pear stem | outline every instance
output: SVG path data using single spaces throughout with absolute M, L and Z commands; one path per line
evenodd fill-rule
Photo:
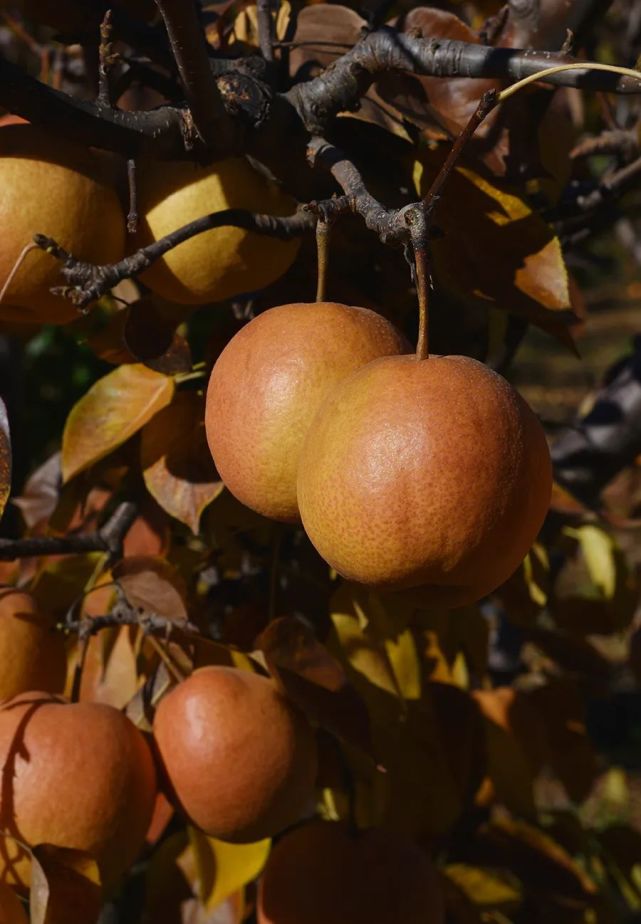
M 419 310 L 419 326 L 416 351 L 417 360 L 429 359 L 429 294 L 431 286 L 431 278 L 429 268 L 429 248 L 430 230 L 434 211 L 440 192 L 477 128 L 499 101 L 498 91 L 490 90 L 483 94 L 470 119 L 454 142 L 448 155 L 420 204 L 407 212 L 406 221 L 409 227 L 414 256 L 415 273 Z
M 431 278 L 429 268 L 428 230 L 425 212 L 421 209 L 416 209 L 411 219 L 410 230 L 414 255 L 415 277 L 419 307 L 419 325 L 416 352 L 417 360 L 429 359 L 429 296 L 431 285 Z
M 316 302 L 321 302 L 326 300 L 326 288 L 329 257 L 330 221 L 324 219 L 319 216 L 316 225 L 317 265 L 317 279 Z

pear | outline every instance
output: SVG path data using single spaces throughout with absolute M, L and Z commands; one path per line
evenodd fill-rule
M 380 356 L 407 351 L 410 347 L 401 334 L 385 319 L 371 310 L 322 301 L 314 304 L 297 303 L 273 308 L 257 316 L 236 334 L 221 353 L 212 371 L 207 394 L 205 423 L 209 447 L 221 478 L 233 495 L 244 504 L 262 515 L 287 522 L 299 521 L 296 493 L 296 481 L 299 458 L 306 432 L 318 408 L 335 385 L 359 367 Z
M 544 431 L 532 410 L 508 382 L 477 360 L 461 356 L 434 356 L 420 360 L 413 356 L 390 356 L 368 363 L 337 386 L 320 409 L 308 431 L 301 455 L 297 484 L 302 523 L 316 549 L 341 575 L 356 582 L 392 589 L 424 587 L 431 602 L 453 608 L 476 601 L 501 585 L 518 567 L 538 533 L 549 506 L 552 481 L 551 463 Z

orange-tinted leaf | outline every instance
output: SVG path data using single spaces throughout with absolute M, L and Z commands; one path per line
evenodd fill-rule
M 288 695 L 310 718 L 329 731 L 372 756 L 372 745 L 367 708 L 348 680 L 341 665 L 315 637 L 312 629 L 296 617 L 283 617 L 273 621 L 257 639 L 257 647 L 263 651 L 269 669 Z
M 8 417 L 4 401 L 0 400 L 0 516 L 1 516 L 9 496 L 11 484 L 12 458 L 10 433 Z
M 105 633 L 101 633 L 90 640 L 82 676 L 80 700 L 104 703 L 119 709 L 124 708 L 138 690 L 139 684 L 136 659 L 131 640 L 130 627 L 124 626 L 115 630 L 115 639 L 107 652 L 101 651 Z
M 568 277 L 559 240 L 541 217 L 521 198 L 496 180 L 491 181 L 473 170 L 460 166 L 452 172 L 436 207 L 435 221 L 444 230 L 444 238 L 433 243 L 434 269 L 437 284 L 467 303 L 506 310 L 536 324 L 573 321 Z M 443 152 L 427 153 L 414 170 L 418 193 L 424 194 L 443 157 Z
M 159 505 L 169 514 L 187 525 L 193 532 L 197 534 L 202 511 L 223 491 L 223 484 L 216 472 L 206 438 L 204 424 L 204 398 L 193 392 L 182 392 L 143 428 L 141 443 L 141 465 L 146 486 Z
M 112 570 L 113 576 L 123 591 L 129 603 L 143 613 L 159 615 L 172 622 L 181 623 L 187 621 L 186 591 L 179 575 L 170 563 L 161 558 L 141 556 L 140 557 L 126 558 L 117 563 Z
M 90 332 L 87 337 L 86 342 L 92 351 L 101 359 L 114 365 L 128 364 L 138 362 L 124 343 L 124 330 L 127 317 L 127 309 L 123 308 L 113 312 L 101 328 Z
M 154 415 L 171 401 L 174 391 L 173 379 L 139 364 L 120 366 L 94 384 L 73 408 L 67 420 L 63 436 L 62 459 L 63 479 L 67 481 L 113 451 L 146 424 Z
M 85 852 L 43 844 L 32 850 L 31 924 L 96 924 L 102 904 L 102 893 L 97 862 Z

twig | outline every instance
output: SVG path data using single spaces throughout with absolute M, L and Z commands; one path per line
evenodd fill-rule
M 264 59 L 271 63 L 274 59 L 274 50 L 273 46 L 274 34 L 274 24 L 270 0 L 257 0 L 256 8 L 260 51 Z
M 240 209 L 230 209 L 206 215 L 177 229 L 115 264 L 95 265 L 78 260 L 54 240 L 44 235 L 36 234 L 33 240 L 36 244 L 63 262 L 61 273 L 68 282 L 69 286 L 52 289 L 54 293 L 66 297 L 81 310 L 102 296 L 121 281 L 137 275 L 170 250 L 192 237 L 211 229 L 231 225 L 286 240 L 312 230 L 316 221 L 311 211 L 301 207 L 294 215 L 281 217 L 253 213 Z
M 137 198 L 136 163 L 134 158 L 127 159 L 127 175 L 128 181 L 129 203 L 127 218 L 127 230 L 128 234 L 136 234 L 138 223 Z
M 107 10 L 100 26 L 100 37 L 101 39 L 99 47 L 98 90 L 97 103 L 99 107 L 111 107 L 110 85 L 109 81 L 111 69 L 116 61 L 118 56 L 113 53 L 113 46 L 111 41 L 112 29 L 112 15 L 111 10 Z
M 97 634 L 104 629 L 109 628 L 127 626 L 138 626 L 146 633 L 157 631 L 167 632 L 177 628 L 186 634 L 199 635 L 198 627 L 188 621 L 177 623 L 156 613 L 139 613 L 128 606 L 118 605 L 110 613 L 99 616 L 85 617 L 65 624 L 65 628 L 78 634 L 78 638 L 82 641 Z
M 40 536 L 14 540 L 10 539 L 0 539 L 0 560 L 8 560 L 45 555 L 61 555 L 80 554 L 90 552 L 108 552 L 111 559 L 120 557 L 122 552 L 122 543 L 137 514 L 137 507 L 134 503 L 125 501 L 119 505 L 104 526 L 92 533 L 59 537 L 51 536 Z
M 203 29 L 193 0 L 155 0 L 163 18 L 197 134 L 209 146 L 213 143 L 217 135 L 225 134 L 226 114 L 209 62 L 207 47 Z
M 601 133 L 596 136 L 585 139 L 577 144 L 570 153 L 571 159 L 576 159 L 599 155 L 608 155 L 615 154 L 629 160 L 641 153 L 638 135 L 636 129 L 612 129 Z
M 480 124 L 498 103 L 501 95 L 493 89 L 484 93 L 476 109 L 454 143 L 445 161 L 431 185 L 423 200 L 423 206 L 429 216 L 433 211 L 442 188 L 459 158 Z

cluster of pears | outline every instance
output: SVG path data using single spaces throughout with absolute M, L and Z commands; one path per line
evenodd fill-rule
M 85 149 L 60 138 L 54 139 L 36 126 L 12 115 L 0 119 L 0 225 L 3 229 L 0 250 L 0 290 L 9 279 L 26 245 L 39 233 L 50 237 L 80 260 L 95 264 L 110 264 L 208 212 L 237 208 L 281 216 L 293 213 L 297 204 L 273 182 L 253 168 L 245 158 L 229 158 L 206 167 L 186 162 L 140 162 L 137 176 L 139 223 L 137 235 L 127 235 L 123 204 L 126 198 L 122 159 L 99 151 Z M 164 299 L 184 305 L 213 302 L 264 288 L 284 273 L 296 257 L 299 242 L 269 238 L 238 228 L 221 226 L 187 240 L 153 263 L 141 278 L 150 289 Z M 77 315 L 72 302 L 49 290 L 66 285 L 58 259 L 40 250 L 27 254 L 12 277 L 0 305 L 0 320 L 16 324 L 67 323 Z
M 493 591 L 515 571 L 538 533 L 549 506 L 552 479 L 550 458 L 544 431 L 531 409 L 507 381 L 478 361 L 462 356 L 433 356 L 419 360 L 392 325 L 371 310 L 330 303 L 284 305 L 268 310 L 249 322 L 228 344 L 213 367 L 207 394 L 206 425 L 209 446 L 221 478 L 238 500 L 261 514 L 287 522 L 301 522 L 320 555 L 343 577 L 363 584 L 392 589 L 423 587 L 430 602 L 451 607 L 466 605 Z

